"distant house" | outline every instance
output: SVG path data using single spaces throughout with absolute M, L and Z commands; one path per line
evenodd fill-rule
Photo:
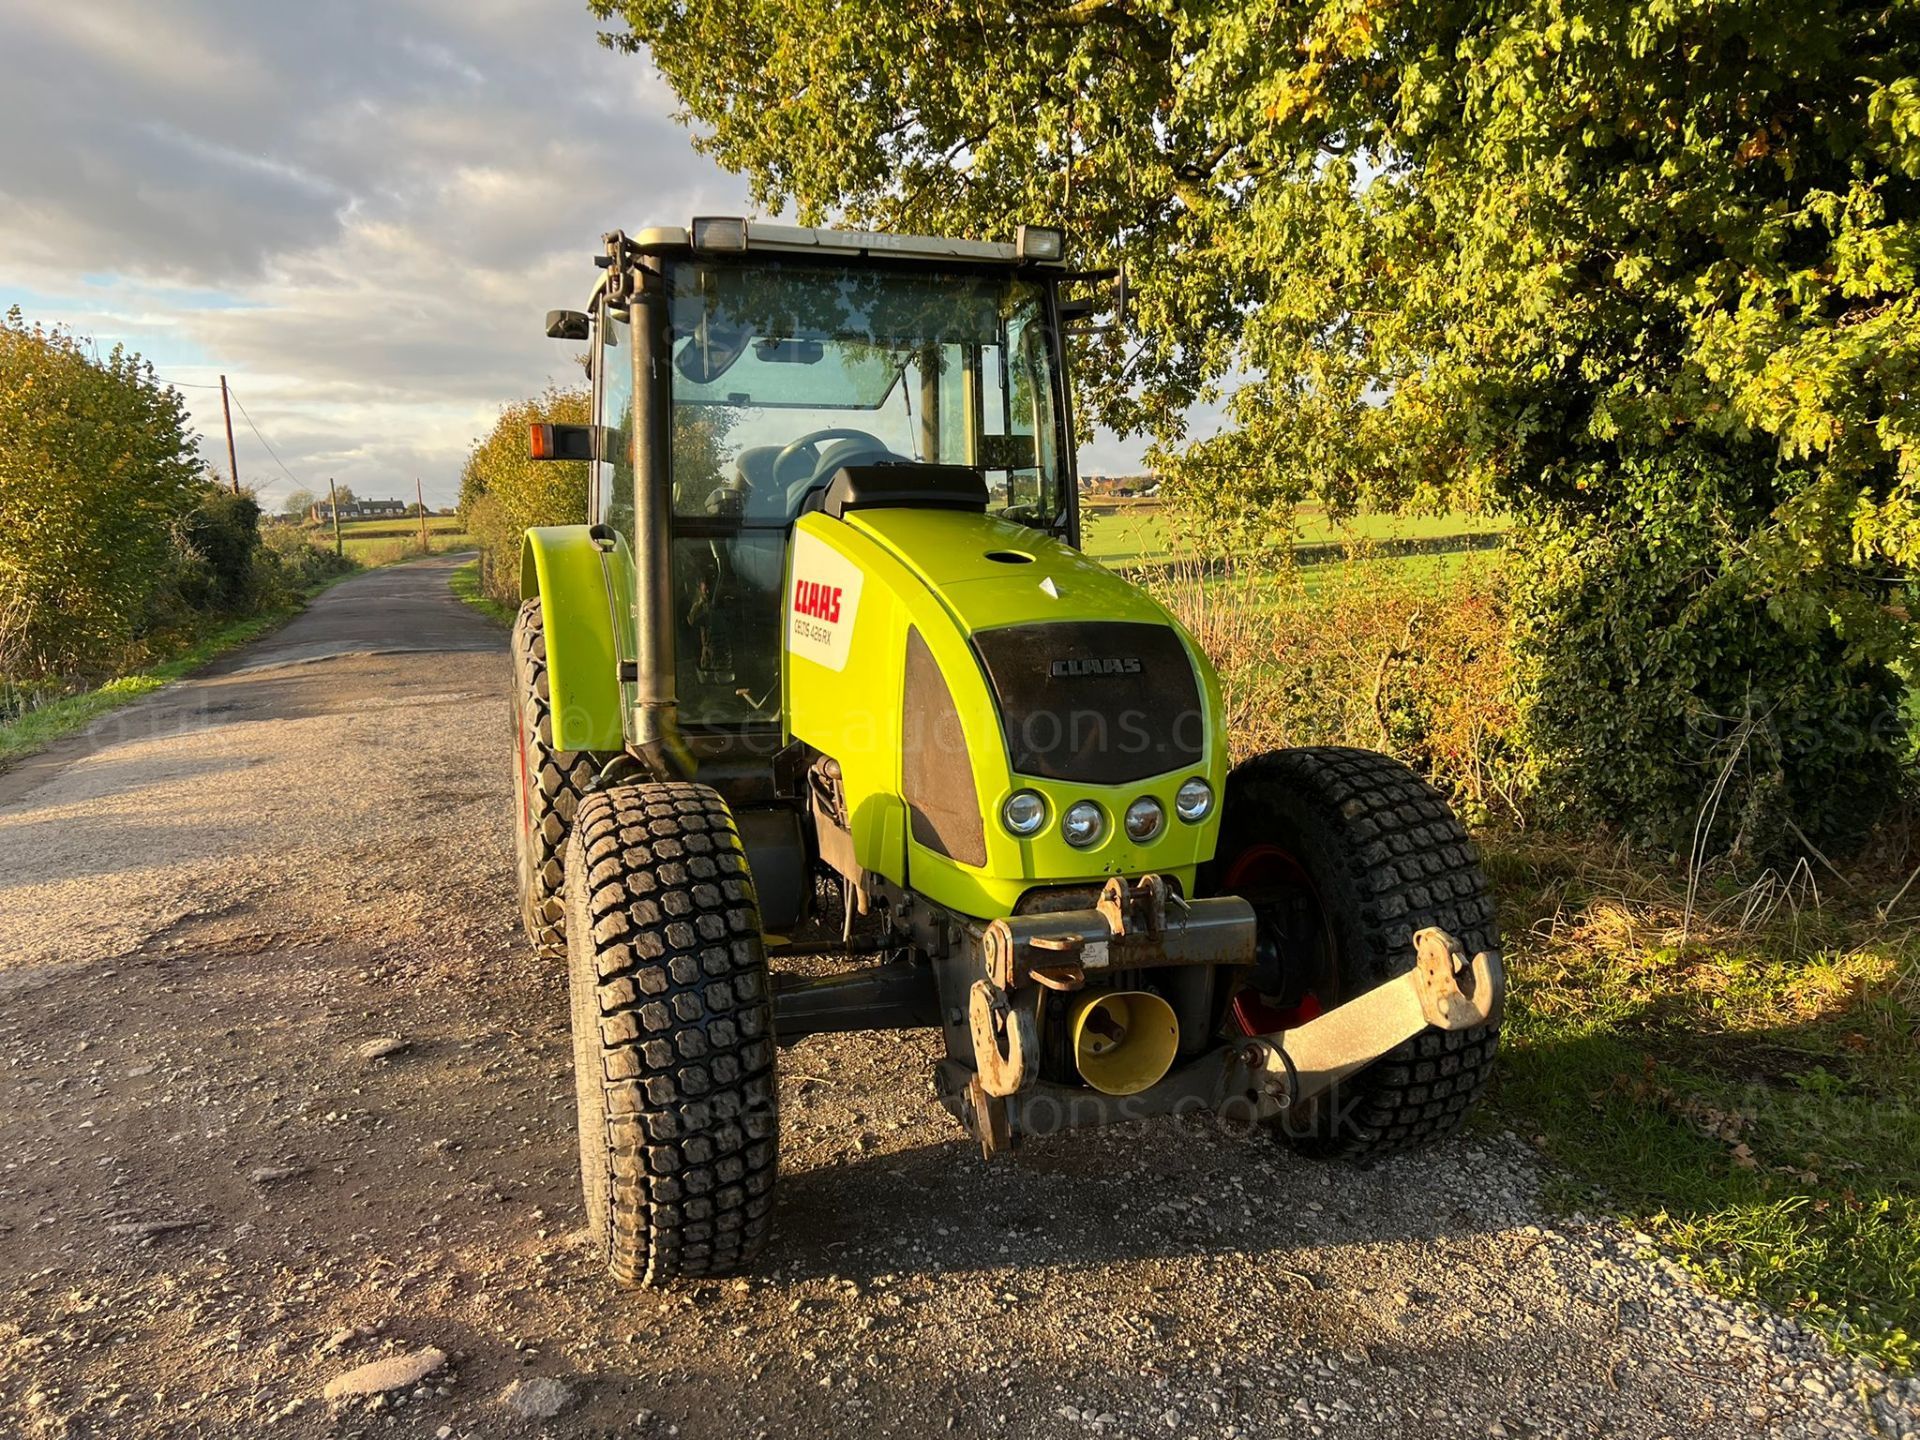
M 1084 494 L 1096 498 L 1126 498 L 1158 494 L 1157 478 L 1151 474 L 1124 476 L 1086 475 L 1081 476 L 1081 488 Z
M 377 500 L 361 501 L 355 500 L 339 506 L 339 518 L 343 521 L 369 519 L 406 518 L 410 516 L 413 508 L 411 503 L 398 500 Z M 313 505 L 309 512 L 309 520 L 315 523 L 331 523 L 334 518 L 334 507 L 331 502 L 322 501 Z

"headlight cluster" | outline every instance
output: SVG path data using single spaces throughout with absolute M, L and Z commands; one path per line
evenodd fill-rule
M 1069 804 L 1060 817 L 1061 836 L 1077 849 L 1093 849 L 1107 837 L 1109 822 L 1107 814 L 1098 802 L 1086 798 Z M 1000 813 L 1005 830 L 1019 839 L 1033 838 L 1045 828 L 1050 812 L 1045 797 L 1032 790 L 1019 790 L 1007 797 Z M 1121 822 L 1128 840 L 1142 845 L 1157 839 L 1166 828 L 1166 812 L 1161 802 L 1153 796 L 1141 796 L 1128 804 Z M 1184 823 L 1199 824 L 1211 814 L 1215 802 L 1211 787 L 1203 778 L 1191 777 L 1180 785 L 1174 797 L 1174 812 Z

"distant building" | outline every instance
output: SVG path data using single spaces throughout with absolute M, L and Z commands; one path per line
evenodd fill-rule
M 1098 498 L 1126 498 L 1158 494 L 1157 476 L 1150 474 L 1124 476 L 1082 475 L 1080 484 L 1083 494 Z
M 377 500 L 361 501 L 355 500 L 339 506 L 339 517 L 342 521 L 368 519 L 407 518 L 413 513 L 412 503 L 398 500 Z M 313 505 L 309 512 L 309 520 L 315 523 L 330 523 L 334 518 L 334 507 L 331 502 L 322 501 Z

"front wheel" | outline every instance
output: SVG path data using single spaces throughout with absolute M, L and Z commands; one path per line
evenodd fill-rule
M 583 1192 L 589 1233 L 616 1279 L 625 1284 L 658 1285 L 677 1278 L 728 1274 L 751 1262 L 768 1236 L 777 1161 L 777 1120 L 771 990 L 757 904 L 744 851 L 725 800 L 709 787 L 688 783 L 644 783 L 591 792 L 579 805 L 566 857 L 566 924 Z
M 1223 804 L 1221 839 L 1208 877 L 1210 893 L 1241 895 L 1256 908 L 1258 962 L 1228 1006 L 1227 1028 L 1241 1034 L 1271 1033 L 1305 1021 L 1415 967 L 1414 932 L 1435 925 L 1461 940 L 1468 954 L 1500 950 L 1493 903 L 1473 845 L 1444 797 L 1390 756 L 1358 749 L 1313 746 L 1250 757 L 1229 774 Z M 1366 1161 L 1451 1134 L 1484 1087 L 1496 1050 L 1498 1026 L 1459 1031 L 1425 1030 L 1336 1087 L 1274 1122 L 1275 1130 L 1296 1148 L 1313 1155 Z

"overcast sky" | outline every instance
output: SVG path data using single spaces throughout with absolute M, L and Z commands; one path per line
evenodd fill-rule
M 590 261 L 603 231 L 745 210 L 745 184 L 700 156 L 672 117 L 674 96 L 644 60 L 600 48 L 584 3 L 555 0 L 68 0 L 0 9 L 0 305 L 142 352 L 188 397 L 208 455 L 225 469 L 217 380 L 224 371 L 265 444 L 235 411 L 241 475 L 270 501 L 336 477 L 365 497 L 410 494 L 417 474 L 431 503 L 453 502 L 461 457 L 506 400 L 579 377 L 568 346 L 542 338 L 544 310 L 580 304 L 596 276 Z M 1136 447 L 1100 444 L 1081 457 L 1088 469 L 1130 468 Z

